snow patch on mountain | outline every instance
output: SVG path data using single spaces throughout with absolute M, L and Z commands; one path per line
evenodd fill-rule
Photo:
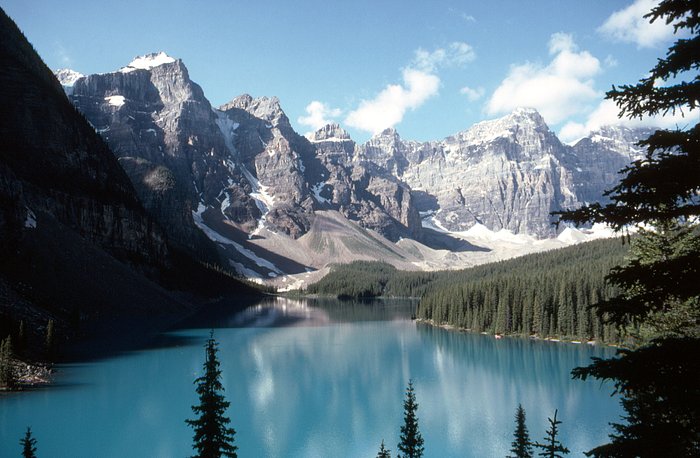
M 116 95 L 114 96 L 109 96 L 104 98 L 105 101 L 107 101 L 109 105 L 115 107 L 119 108 L 125 104 L 125 97 L 120 95 Z
M 282 275 L 283 273 L 280 269 L 271 262 L 264 259 L 258 256 L 252 251 L 244 247 L 240 244 L 222 235 L 207 225 L 204 221 L 203 214 L 206 210 L 206 206 L 201 202 L 199 202 L 197 210 L 192 212 L 193 219 L 197 227 L 202 230 L 209 239 L 217 243 L 231 246 L 237 251 L 260 267 L 271 271 L 277 275 Z M 236 267 L 238 273 L 247 272 L 253 277 L 260 277 L 254 271 L 247 269 L 239 263 L 230 262 L 231 265 Z
M 238 122 L 235 122 L 229 118 L 226 114 L 219 110 L 212 108 L 212 111 L 216 114 L 216 119 L 215 121 L 224 138 L 225 143 L 227 147 L 231 153 L 235 152 L 234 140 L 235 132 L 240 125 Z
M 422 227 L 444 233 L 450 233 L 450 230 L 445 227 L 434 215 L 432 212 L 428 212 L 428 216 L 422 218 L 421 223 Z
M 522 233 L 516 234 L 506 229 L 501 229 L 497 231 L 492 231 L 485 226 L 479 223 L 477 223 L 466 231 L 456 232 L 457 235 L 467 238 L 471 238 L 490 241 L 499 241 L 520 244 L 531 244 L 535 242 L 536 238 L 530 235 Z
M 255 230 L 249 236 L 257 235 L 264 227 L 265 220 L 268 213 L 275 203 L 274 197 L 268 191 L 268 187 L 261 184 L 250 172 L 244 165 L 241 168 L 244 175 L 251 185 L 252 189 L 250 195 L 254 200 L 262 215 Z
M 137 57 L 126 66 L 118 70 L 123 73 L 128 73 L 140 69 L 149 70 L 164 64 L 175 62 L 175 59 L 169 56 L 163 51 L 157 53 L 153 53 Z
M 320 182 L 310 188 L 315 198 L 319 203 L 330 204 L 330 201 L 322 196 L 320 194 L 326 184 L 325 182 Z
M 350 139 L 334 137 L 331 137 L 323 139 L 317 139 L 313 137 L 313 134 L 307 134 L 306 137 L 311 143 L 330 142 L 346 142 L 353 141 Z
M 64 89 L 68 87 L 72 88 L 76 81 L 84 76 L 83 74 L 78 72 L 71 69 L 64 68 L 57 70 L 54 74 L 58 80 L 64 88 Z
M 465 132 L 458 134 L 462 140 L 474 144 L 480 144 L 487 143 L 499 138 L 509 138 L 515 134 L 514 126 L 522 126 L 535 127 L 540 124 L 544 124 L 544 122 L 539 114 L 535 109 L 529 108 L 516 108 L 512 113 L 499 119 L 483 121 L 475 124 Z

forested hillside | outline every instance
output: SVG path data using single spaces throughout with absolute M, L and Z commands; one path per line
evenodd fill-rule
M 541 337 L 558 337 L 582 340 L 616 341 L 619 336 L 613 327 L 603 325 L 599 317 L 589 309 L 590 305 L 613 296 L 615 290 L 604 282 L 610 268 L 621 263 L 628 249 L 619 239 L 597 241 L 458 271 L 420 272 L 400 271 L 385 263 L 361 261 L 334 267 L 326 277 L 308 287 L 307 293 L 345 297 L 420 297 L 416 317 L 440 324 L 446 324 L 479 332 L 506 334 L 537 335 Z

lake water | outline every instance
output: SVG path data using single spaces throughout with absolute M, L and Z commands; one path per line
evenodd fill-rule
M 228 414 L 236 431 L 235 441 L 240 457 L 375 457 L 382 439 L 395 457 L 403 412 L 402 404 L 408 379 L 413 378 L 419 405 L 418 415 L 427 457 L 504 457 L 508 452 L 514 428 L 514 413 L 519 402 L 525 407 L 531 439 L 543 439 L 549 417 L 559 408 L 561 439 L 575 457 L 606 440 L 610 421 L 618 421 L 621 411 L 609 388 L 596 381 L 571 381 L 570 369 L 587 364 L 591 356 L 610 356 L 612 350 L 582 345 L 503 338 L 442 330 L 409 320 L 414 305 L 405 301 L 362 303 L 279 299 L 266 301 L 236 314 L 221 313 L 200 318 L 164 336 L 159 346 L 95 362 L 60 367 L 54 388 L 0 396 L 0 457 L 21 456 L 19 441 L 28 425 L 32 427 L 40 457 L 181 457 L 191 455 L 192 431 L 183 420 L 193 417 L 190 407 L 197 402 L 193 380 L 201 374 L 205 343 L 211 328 L 215 328 L 226 399 L 231 402 Z

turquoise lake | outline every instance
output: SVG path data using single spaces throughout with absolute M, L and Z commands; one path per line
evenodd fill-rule
M 619 421 L 621 410 L 616 399 L 610 397 L 611 387 L 596 381 L 571 380 L 570 369 L 587 364 L 592 356 L 611 356 L 614 350 L 586 345 L 505 338 L 443 330 L 409 320 L 415 304 L 407 301 L 387 301 L 368 303 L 271 299 L 236 313 L 202 317 L 163 336 L 162 345 L 95 362 L 59 366 L 55 386 L 48 389 L 0 396 L 0 457 L 21 456 L 19 440 L 31 425 L 40 457 L 190 457 L 192 432 L 183 420 L 193 417 L 191 407 L 197 400 L 193 380 L 201 374 L 205 342 L 212 327 L 217 341 L 226 396 L 239 457 L 375 457 L 382 439 L 395 457 L 403 413 L 402 406 L 406 384 L 412 378 L 416 389 L 419 423 L 425 442 L 425 457 L 502 457 L 508 454 L 515 424 L 514 413 L 519 402 L 525 407 L 531 439 L 543 440 L 548 418 L 558 408 L 562 441 L 575 456 L 607 440 L 610 421 Z

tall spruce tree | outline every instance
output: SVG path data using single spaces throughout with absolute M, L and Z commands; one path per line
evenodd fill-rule
M 20 445 L 22 446 L 22 458 L 36 458 L 36 450 L 37 452 L 36 443 L 36 439 L 32 437 L 31 428 L 28 426 L 25 435 L 20 441 Z
M 559 432 L 558 425 L 562 423 L 561 421 L 557 420 L 557 411 L 556 409 L 553 418 L 548 418 L 550 425 L 549 429 L 546 431 L 546 435 L 543 443 L 536 442 L 532 445 L 542 450 L 538 454 L 538 456 L 549 458 L 564 458 L 564 455 L 570 453 L 569 449 L 562 444 L 557 437 Z
M 13 362 L 13 354 L 14 354 L 11 336 L 8 336 L 0 342 L 0 387 L 11 388 L 16 384 Z
M 194 380 L 197 385 L 196 391 L 199 396 L 200 403 L 191 407 L 193 411 L 199 417 L 185 422 L 194 429 L 193 441 L 197 454 L 192 458 L 202 458 L 237 457 L 236 451 L 237 447 L 233 445 L 235 430 L 227 427 L 231 420 L 224 415 L 230 404 L 221 393 L 224 389 L 221 380 L 220 364 L 217 358 L 218 345 L 214 338 L 212 332 L 205 346 L 205 352 L 204 375 Z
M 418 406 L 412 381 L 411 379 L 406 390 L 406 397 L 403 404 L 404 408 L 404 424 L 401 428 L 400 441 L 397 446 L 400 452 L 397 456 L 399 458 L 419 458 L 423 456 L 424 449 L 423 445 L 424 441 L 419 430 L 417 412 Z
M 386 449 L 384 442 L 384 440 L 382 440 L 380 447 L 380 449 L 376 457 L 377 458 L 391 458 L 390 449 Z
M 608 323 L 621 327 L 638 325 L 637 344 L 619 351 L 614 359 L 595 359 L 588 367 L 574 369 L 573 376 L 582 379 L 590 377 L 612 381 L 626 413 L 622 424 L 614 424 L 610 442 L 593 449 L 589 454 L 598 457 L 700 456 L 700 357 L 700 246 L 698 219 L 700 212 L 700 125 L 696 111 L 700 97 L 700 3 L 692 0 L 662 0 L 644 17 L 652 22 L 662 21 L 673 26 L 678 38 L 645 78 L 635 84 L 615 87 L 606 95 L 620 107 L 620 116 L 638 119 L 642 116 L 682 112 L 689 123 L 672 130 L 658 130 L 638 145 L 646 148 L 646 155 L 623 170 L 624 175 L 619 184 L 607 193 L 612 202 L 606 205 L 594 204 L 561 214 L 561 220 L 578 223 L 602 221 L 623 232 L 627 226 L 643 227 L 633 246 L 633 255 L 629 262 L 612 270 L 607 279 L 622 290 L 621 295 L 598 304 L 597 311 Z
M 532 446 L 526 424 L 526 416 L 524 408 L 519 404 L 515 414 L 516 428 L 514 434 L 514 439 L 512 443 L 511 453 L 513 453 L 506 458 L 532 458 L 533 456 Z

